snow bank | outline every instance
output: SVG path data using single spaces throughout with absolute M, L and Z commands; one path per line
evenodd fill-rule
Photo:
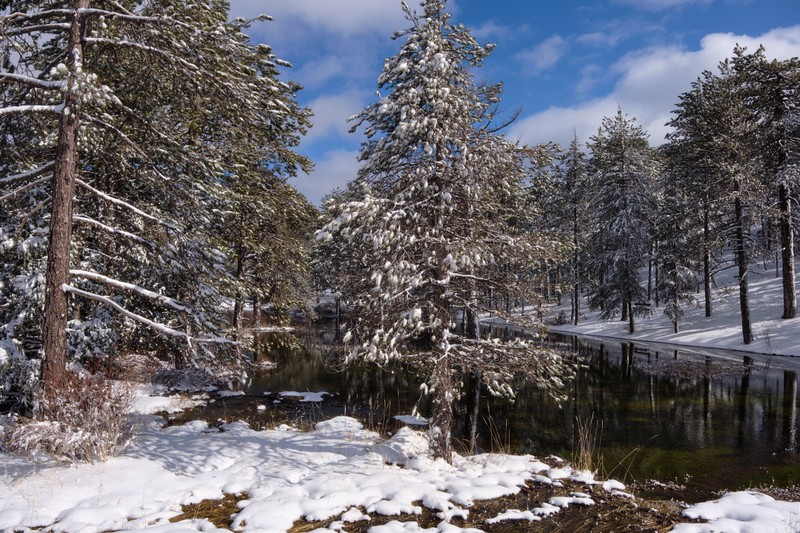
M 709 523 L 693 524 L 680 524 L 671 531 L 678 533 L 733 533 L 750 532 L 793 533 L 800 529 L 800 502 L 791 502 L 777 501 L 766 495 L 757 492 L 744 491 L 729 493 L 716 500 L 705 502 L 690 507 L 682 513 L 688 518 L 709 520 Z
M 0 452 L 0 459 L 6 466 L 0 474 L 0 530 L 50 527 L 60 531 L 96 531 L 149 528 L 154 531 L 216 530 L 205 520 L 187 520 L 173 524 L 167 521 L 181 512 L 181 506 L 209 498 L 221 498 L 224 493 L 248 495 L 230 524 L 238 531 L 284 532 L 303 516 L 310 520 L 336 519 L 340 524 L 370 519 L 356 508 L 375 514 L 421 513 L 419 502 L 438 513 L 442 521 L 435 531 L 462 531 L 449 525 L 450 518 L 467 515 L 474 501 L 517 493 L 527 480 L 566 473 L 564 469 L 554 470 L 531 456 L 480 455 L 471 457 L 456 456 L 453 465 L 429 457 L 426 435 L 405 427 L 385 443 L 351 417 L 339 417 L 320 423 L 308 434 L 287 426 L 256 432 L 240 421 L 215 429 L 200 421 L 164 428 L 162 418 L 147 416 L 140 436 L 122 455 L 102 464 L 67 466 L 51 463 L 34 465 L 24 459 Z M 394 522 L 375 530 L 419 531 L 417 524 Z M 577 494 L 553 505 L 586 504 L 586 498 Z M 531 512 L 542 515 L 559 510 L 552 505 Z

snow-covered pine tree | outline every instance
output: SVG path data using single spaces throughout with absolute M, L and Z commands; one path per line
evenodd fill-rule
M 758 178 L 757 166 L 758 158 L 754 156 L 752 143 L 758 118 L 747 106 L 740 77 L 736 73 L 730 60 L 726 59 L 719 64 L 717 74 L 707 70 L 692 84 L 692 90 L 684 94 L 675 112 L 677 116 L 670 124 L 676 128 L 670 139 L 690 149 L 684 155 L 684 168 L 694 165 L 697 170 L 702 169 L 704 177 L 700 183 L 703 190 L 708 191 L 706 217 L 720 212 L 723 216 L 719 224 L 721 240 L 733 244 L 734 260 L 737 268 L 743 341 L 748 345 L 753 339 L 748 293 L 748 273 L 752 256 L 752 241 L 750 233 L 753 214 L 768 196 Z M 706 280 L 710 274 L 706 268 Z
M 647 133 L 619 109 L 614 117 L 605 117 L 596 135 L 592 136 L 588 145 L 591 151 L 590 164 L 595 195 L 590 208 L 600 224 L 591 248 L 591 266 L 600 280 L 589 296 L 593 308 L 602 308 L 602 317 L 609 318 L 621 312 L 623 320 L 627 320 L 631 334 L 635 329 L 635 316 L 646 309 L 637 308 L 636 303 L 647 299 L 646 289 L 642 287 L 640 269 L 646 265 L 652 242 L 652 219 L 655 215 L 654 195 L 657 166 L 653 151 L 648 144 Z
M 744 48 L 735 47 L 732 64 L 742 88 L 742 94 L 746 107 L 757 115 L 753 152 L 759 161 L 765 185 L 775 191 L 777 198 L 777 223 L 780 229 L 780 241 L 783 291 L 783 309 L 782 318 L 795 318 L 797 314 L 797 299 L 795 283 L 794 218 L 792 213 L 793 193 L 800 180 L 800 88 L 800 60 L 794 58 L 785 61 L 767 60 L 763 46 L 749 55 Z
M 676 116 L 668 124 L 675 129 L 666 136 L 671 146 L 665 148 L 667 173 L 675 182 L 676 194 L 691 203 L 685 211 L 688 227 L 701 228 L 702 234 L 700 241 L 694 250 L 698 257 L 702 257 L 702 268 L 701 277 L 703 285 L 705 317 L 712 317 L 713 307 L 712 289 L 714 277 L 720 268 L 724 267 L 725 229 L 727 225 L 727 185 L 720 173 L 716 171 L 715 154 L 712 145 L 713 132 L 707 125 L 710 101 L 702 86 L 702 79 L 692 83 L 692 89 L 682 94 L 673 112 Z
M 386 59 L 378 84 L 385 94 L 355 117 L 355 128 L 363 125 L 368 139 L 361 148 L 362 168 L 350 191 L 328 205 L 329 222 L 316 236 L 326 247 L 341 250 L 335 255 L 341 271 L 357 274 L 338 283 L 355 295 L 353 321 L 345 338 L 351 357 L 382 363 L 397 359 L 415 365 L 427 380 L 425 389 L 432 397 L 433 413 L 429 422 L 432 450 L 438 456 L 450 460 L 453 405 L 464 375 L 479 372 L 491 393 L 513 396 L 512 384 L 518 379 L 529 377 L 556 394 L 572 371 L 559 356 L 521 341 L 503 342 L 480 339 L 474 326 L 464 328 L 473 335 L 458 332 L 457 312 L 477 322 L 481 295 L 494 288 L 513 293 L 522 287 L 498 286 L 497 279 L 508 282 L 505 266 L 517 264 L 536 265 L 550 253 L 545 243 L 515 222 L 515 198 L 523 196 L 524 153 L 493 130 L 491 123 L 499 100 L 500 86 L 476 84 L 469 68 L 479 66 L 493 47 L 479 45 L 464 26 L 450 24 L 444 0 L 424 0 L 420 15 L 402 4 L 412 28 L 395 36 L 406 39 L 397 55 Z
M 81 332 L 87 322 L 126 337 L 130 342 L 153 335 L 137 335 L 138 324 L 155 329 L 166 348 L 178 349 L 198 364 L 209 364 L 222 353 L 235 356 L 223 362 L 235 363 L 236 350 L 210 348 L 230 345 L 220 336 L 228 320 L 221 311 L 221 290 L 229 279 L 224 252 L 211 246 L 212 235 L 219 230 L 217 211 L 232 205 L 222 177 L 267 162 L 273 175 L 302 164 L 286 141 L 302 133 L 307 113 L 296 106 L 293 87 L 276 79 L 275 70 L 281 64 L 266 47 L 251 46 L 244 32 L 250 20 L 227 21 L 227 4 L 154 0 L 145 3 L 77 0 L 70 2 L 28 2 L 17 11 L 7 7 L 2 15 L 3 53 L 1 127 L 7 133 L 3 146 L 2 200 L 11 206 L 3 228 L 4 254 L 10 261 L 6 270 L 24 272 L 12 283 L 3 283 L 3 291 L 14 290 L 15 305 L 2 309 L 6 346 L 25 347 L 22 325 L 31 323 L 41 305 L 36 288 L 47 280 L 45 355 L 45 381 L 58 384 L 66 353 L 66 321 L 72 317 L 71 329 Z M 45 277 L 41 262 L 43 244 L 61 247 L 46 254 L 57 267 Z M 50 182 L 61 156 L 70 171 Z M 58 132 L 68 131 L 75 139 L 58 140 Z M 53 215 L 56 203 L 62 202 L 64 215 Z M 178 357 L 175 364 L 187 364 L 187 357 Z M 66 292 L 74 296 L 68 310 Z
M 663 194 L 656 226 L 656 237 L 658 241 L 660 274 L 655 291 L 664 299 L 664 314 L 672 321 L 674 333 L 678 333 L 685 305 L 694 305 L 696 299 L 693 294 L 698 286 L 698 272 L 703 268 L 698 258 L 702 253 L 706 239 L 705 230 L 701 229 L 703 214 L 698 215 L 696 198 L 691 187 L 685 187 L 687 174 L 691 175 L 694 168 L 686 156 L 692 152 L 692 147 L 675 140 L 660 147 L 664 165 L 659 177 L 659 189 Z
M 562 170 L 563 178 L 561 182 L 560 195 L 566 218 L 565 222 L 572 246 L 570 261 L 571 310 L 571 323 L 579 324 L 581 283 L 583 275 L 582 258 L 587 241 L 587 236 L 591 230 L 591 224 L 587 207 L 591 196 L 589 176 L 587 166 L 586 156 L 579 146 L 577 135 L 574 135 L 569 147 L 560 159 L 559 164 Z

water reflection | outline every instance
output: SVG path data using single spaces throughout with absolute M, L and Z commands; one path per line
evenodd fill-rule
M 515 403 L 481 396 L 476 445 L 483 450 L 506 450 L 518 453 L 555 454 L 570 458 L 576 420 L 594 417 L 600 429 L 601 472 L 627 481 L 649 479 L 685 482 L 702 490 L 734 489 L 763 484 L 791 485 L 800 479 L 800 459 L 797 435 L 797 374 L 800 364 L 794 360 L 725 351 L 687 350 L 612 341 L 553 336 L 549 342 L 560 350 L 578 353 L 586 364 L 573 383 L 569 400 L 560 406 L 530 384 L 520 383 Z M 289 390 L 323 390 L 337 394 L 339 401 L 346 405 L 369 404 L 387 416 L 409 412 L 419 401 L 419 379 L 403 368 L 380 369 L 360 367 L 338 369 L 327 351 L 313 348 L 315 340 L 307 338 L 302 343 L 307 348 L 271 353 L 279 367 L 254 381 L 250 392 Z M 471 414 L 476 400 L 465 397 L 456 408 L 454 436 L 463 439 L 465 449 L 469 447 Z M 427 404 L 420 405 L 421 414 L 427 414 Z

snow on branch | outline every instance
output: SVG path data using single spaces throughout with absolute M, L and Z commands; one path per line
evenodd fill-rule
M 57 105 L 28 105 L 18 106 L 0 107 L 0 116 L 17 113 L 26 113 L 49 112 L 59 114 L 64 110 L 64 106 L 62 103 Z
M 73 216 L 73 221 L 78 222 L 82 222 L 101 229 L 113 235 L 120 235 L 155 249 L 157 246 L 155 243 L 135 234 L 113 227 L 106 225 L 94 219 L 80 215 Z
M 177 232 L 180 231 L 178 227 L 170 223 L 153 216 L 120 199 L 113 197 L 89 185 L 80 179 L 76 179 L 76 183 L 86 189 L 92 192 L 101 198 L 114 204 L 124 207 L 145 218 L 151 220 Z
M 55 31 L 69 31 L 70 27 L 70 23 L 50 23 L 46 24 L 42 24 L 12 28 L 7 29 L 4 33 L 5 36 L 11 36 L 22 35 L 32 33 L 49 33 Z
M 50 161 L 39 167 L 35 169 L 12 175 L 0 178 L 0 184 L 8 183 L 25 179 L 37 176 L 47 171 L 51 170 L 54 166 L 54 162 Z
M 101 302 L 109 306 L 125 316 L 131 319 L 146 325 L 159 332 L 170 336 L 186 338 L 201 343 L 238 344 L 236 341 L 232 341 L 223 337 L 207 337 L 201 338 L 193 337 L 184 332 L 176 330 L 165 325 L 153 321 L 130 311 L 108 298 L 97 294 L 82 290 L 67 284 L 63 284 L 61 288 L 66 292 L 71 293 Z
M 83 270 L 71 269 L 70 275 L 94 281 L 125 290 L 129 290 L 147 298 L 154 300 L 178 311 L 185 312 L 191 312 L 190 308 L 180 303 L 174 299 L 144 288 L 140 286 L 108 277 L 98 273 Z
M 46 181 L 51 178 L 49 176 L 45 176 L 26 185 L 4 195 L 0 197 L 0 202 L 2 202 L 35 187 L 40 184 Z
M 155 23 L 163 22 L 165 19 L 161 17 L 138 15 L 128 12 L 124 13 L 114 11 L 110 11 L 96 8 L 83 8 L 78 10 L 80 14 L 91 16 L 101 16 L 109 18 L 113 18 L 123 20 L 141 22 L 157 22 Z
M 0 72 L 0 83 L 7 81 L 19 82 L 31 86 L 44 89 L 52 89 L 57 90 L 63 88 L 67 84 L 65 80 L 50 81 L 44 80 L 20 74 L 8 72 Z
M 176 62 L 181 64 L 187 68 L 194 71 L 198 71 L 201 69 L 196 65 L 162 49 L 143 44 L 138 42 L 132 41 L 95 37 L 87 37 L 85 40 L 86 43 L 95 44 L 102 44 L 121 47 L 128 47 L 137 49 L 166 57 L 171 62 Z

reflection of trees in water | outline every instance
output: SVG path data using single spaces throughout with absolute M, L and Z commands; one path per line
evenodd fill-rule
M 275 392 L 283 390 L 324 391 L 337 394 L 337 401 L 349 406 L 370 405 L 378 412 L 388 411 L 409 412 L 419 398 L 419 380 L 410 372 L 398 364 L 380 368 L 376 365 L 342 365 L 342 353 L 337 347 L 319 342 L 320 332 L 314 328 L 302 328 L 293 333 L 261 334 L 265 336 L 290 335 L 295 337 L 295 342 L 289 348 L 264 350 L 264 357 L 276 364 L 276 368 L 256 377 L 250 388 L 254 390 L 267 390 Z
M 585 343 L 578 348 L 589 367 L 580 371 L 574 383 L 571 401 L 560 409 L 532 387 L 521 388 L 514 406 L 494 408 L 495 419 L 502 417 L 522 451 L 553 450 L 570 450 L 573 430 L 572 421 L 579 416 L 603 421 L 602 440 L 604 445 L 632 448 L 642 445 L 674 450 L 691 450 L 713 448 L 737 449 L 748 454 L 781 452 L 785 449 L 797 450 L 797 382 L 795 372 L 780 373 L 749 363 L 733 363 L 703 358 L 691 360 L 671 350 L 663 353 L 638 349 L 632 343 Z
M 637 463 L 647 461 L 647 453 L 720 451 L 731 462 L 753 465 L 754 470 L 766 464 L 774 454 L 786 456 L 785 450 L 798 450 L 797 425 L 797 377 L 795 372 L 769 369 L 759 364 L 711 359 L 681 351 L 644 350 L 631 343 L 598 343 L 566 339 L 562 349 L 577 351 L 587 366 L 579 371 L 570 400 L 560 407 L 533 386 L 520 383 L 516 402 L 484 397 L 481 402 L 478 445 L 486 451 L 501 445 L 517 452 L 546 453 L 569 453 L 573 435 L 573 421 L 579 416 L 585 419 L 592 415 L 602 423 L 601 445 L 607 457 L 618 451 L 623 457 L 640 445 L 644 449 L 634 457 Z M 319 341 L 319 333 L 304 332 L 303 349 L 270 352 L 270 356 L 279 366 L 252 386 L 259 390 L 323 390 L 338 394 L 338 400 L 348 406 L 369 405 L 380 415 L 408 414 L 419 398 L 419 380 L 408 370 L 397 366 L 382 369 L 362 366 L 340 367 L 341 353 Z M 455 408 L 454 438 L 469 438 L 469 397 L 465 394 Z M 427 406 L 423 405 L 419 412 L 427 414 Z

